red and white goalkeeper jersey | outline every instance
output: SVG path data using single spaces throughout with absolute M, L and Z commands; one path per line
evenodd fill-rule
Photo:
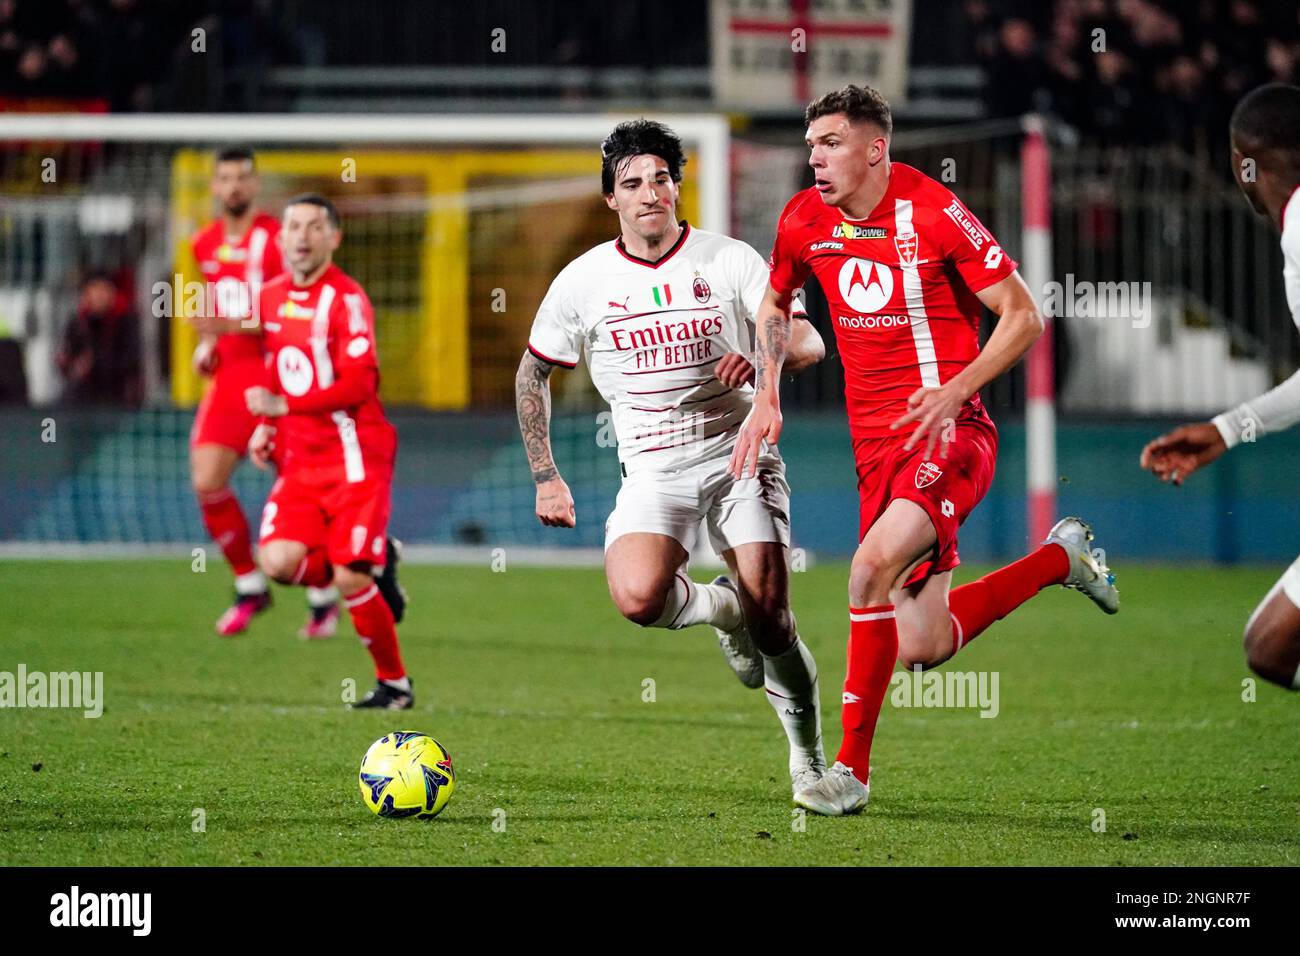
M 195 233 L 191 240 L 192 251 L 206 283 L 213 288 L 216 297 L 215 310 L 219 317 L 241 319 L 248 317 L 264 282 L 279 275 L 284 269 L 277 241 L 279 222 L 272 216 L 259 212 L 243 236 L 228 236 L 220 219 Z M 219 360 L 217 375 L 223 368 L 240 361 L 262 361 L 262 350 L 256 334 L 224 334 L 218 337 L 217 349 Z
M 975 216 L 944 186 L 906 164 L 893 163 L 886 193 L 866 219 L 851 220 L 823 202 L 814 187 L 796 194 L 782 213 L 769 266 L 771 284 L 778 293 L 793 293 L 814 273 L 827 298 L 845 374 L 845 392 L 852 438 L 890 436 L 889 425 L 907 411 L 906 401 L 920 386 L 937 387 L 953 378 L 977 356 L 981 305 L 975 293 L 1012 275 L 1017 266 Z M 968 403 L 979 406 L 977 394 Z
M 262 337 L 272 390 L 286 396 L 290 413 L 276 420 L 276 442 L 284 454 L 283 472 L 306 468 L 325 473 L 336 471 L 341 479 L 356 483 L 390 471 L 396 454 L 396 431 L 387 420 L 377 394 L 379 380 L 372 306 L 361 286 L 334 264 L 317 280 L 307 287 L 297 287 L 288 272 L 263 285 L 260 297 Z

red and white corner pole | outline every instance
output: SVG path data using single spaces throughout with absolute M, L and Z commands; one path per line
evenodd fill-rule
M 1031 547 L 1042 541 L 1055 521 L 1057 477 L 1055 438 L 1055 386 L 1053 362 L 1053 317 L 1044 311 L 1045 330 L 1026 356 L 1027 525 Z M 1022 265 L 1025 281 L 1040 304 L 1051 275 L 1051 183 L 1050 158 L 1043 119 L 1038 116 L 1026 116 L 1024 123 L 1024 137 L 1021 148 L 1022 228 Z

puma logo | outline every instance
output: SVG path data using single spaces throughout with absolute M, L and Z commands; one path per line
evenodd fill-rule
M 626 312 L 628 311 L 627 303 L 630 297 L 625 297 L 625 298 L 621 304 L 611 300 L 607 303 L 609 307 L 614 307 L 619 308 Z

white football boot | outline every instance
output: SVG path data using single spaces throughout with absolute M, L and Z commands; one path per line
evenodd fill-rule
M 1062 585 L 1082 592 L 1107 614 L 1115 614 L 1119 609 L 1119 595 L 1114 576 L 1104 562 L 1104 554 L 1091 548 L 1094 535 L 1089 525 L 1077 517 L 1066 517 L 1053 526 L 1043 544 L 1056 543 L 1065 550 L 1069 559 L 1070 571 Z
M 861 782 L 853 775 L 852 769 L 837 761 L 813 786 L 795 795 L 795 803 L 811 812 L 829 816 L 854 814 L 865 808 L 869 799 L 869 785 Z
M 744 621 L 742 611 L 740 623 L 736 628 L 730 631 L 714 627 L 722 652 L 728 664 L 744 686 L 751 689 L 755 689 L 764 686 L 764 664 L 760 653 L 754 644 Z M 715 578 L 711 583 L 731 590 L 739 598 L 737 587 L 725 574 Z
M 791 773 L 792 794 L 795 805 L 801 806 L 801 797 L 815 786 L 826 772 L 824 762 L 819 763 L 811 758 L 808 763 L 795 769 Z

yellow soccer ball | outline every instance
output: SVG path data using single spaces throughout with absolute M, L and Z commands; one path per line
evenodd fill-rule
M 395 731 L 372 743 L 362 760 L 359 775 L 359 785 L 363 800 L 372 812 L 382 817 L 434 817 L 445 808 L 455 790 L 455 775 L 450 754 L 434 739 L 426 734 L 410 731 Z

